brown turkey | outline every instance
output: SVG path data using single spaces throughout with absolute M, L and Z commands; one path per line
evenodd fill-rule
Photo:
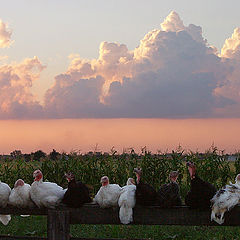
M 169 178 L 170 182 L 161 186 L 158 192 L 158 205 L 165 208 L 170 208 L 174 206 L 178 206 L 182 205 L 180 194 L 180 190 L 179 186 L 177 182 L 178 175 L 179 175 L 178 171 L 172 171 L 169 176 Z

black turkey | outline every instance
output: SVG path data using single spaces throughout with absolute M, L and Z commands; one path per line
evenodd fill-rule
M 205 209 L 206 209 L 210 208 L 211 204 L 210 200 L 212 199 L 216 192 L 216 188 L 211 184 L 203 180 L 199 177 L 197 176 L 196 171 L 196 166 L 191 162 L 187 162 L 187 165 L 191 180 L 191 185 L 190 190 L 187 194 L 185 198 L 185 203 L 192 208 Z
M 70 207 L 76 208 L 80 207 L 85 203 L 89 203 L 92 201 L 89 195 L 89 190 L 87 186 L 83 183 L 79 181 L 77 182 L 76 183 L 75 177 L 73 173 L 66 173 L 65 176 L 68 182 L 68 188 L 64 195 L 63 199 L 62 200 L 63 203 Z
M 134 168 L 134 172 L 135 172 L 137 178 L 136 191 L 136 204 L 137 204 L 145 206 L 157 205 L 158 195 L 154 188 L 148 184 L 143 182 L 142 183 L 141 177 L 142 173 L 142 169 L 140 168 Z

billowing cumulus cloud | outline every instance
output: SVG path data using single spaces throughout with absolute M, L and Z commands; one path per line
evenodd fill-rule
M 73 58 L 67 72 L 56 77 L 54 86 L 48 91 L 45 97 L 45 105 L 48 111 L 59 117 L 166 117 L 179 118 L 186 117 L 210 117 L 217 116 L 222 109 L 235 104 L 235 100 L 219 90 L 223 87 L 232 71 L 232 67 L 216 54 L 216 49 L 210 46 L 202 36 L 202 31 L 201 27 L 191 24 L 185 27 L 177 12 L 171 12 L 161 25 L 161 29 L 151 31 L 140 41 L 140 45 L 131 51 L 123 44 L 104 42 L 100 44 L 98 59 L 88 60 L 82 59 L 78 56 Z
M 30 59 L 25 59 L 22 63 L 8 64 L 0 66 L 0 119 L 18 118 L 22 119 L 31 118 L 43 118 L 43 109 L 41 105 L 36 101 L 30 90 L 32 86 L 33 81 L 39 78 L 39 73 L 45 68 L 41 63 L 37 57 Z
M 188 27 L 184 26 L 183 22 L 180 18 L 178 14 L 176 12 L 172 11 L 166 18 L 162 24 L 161 22 L 161 27 L 162 31 L 171 32 L 185 31 L 195 40 L 201 42 L 205 42 L 205 41 L 202 36 L 202 28 L 193 24 L 190 24 Z
M 19 119 L 40 118 L 44 118 L 45 114 L 43 108 L 40 104 L 35 98 L 31 92 L 31 88 L 34 81 L 39 78 L 41 72 L 45 68 L 37 57 L 24 59 L 22 62 L 9 64 L 5 63 L 9 56 L 0 56 L 0 119 Z M 7 24 L 0 20 L 0 48 L 4 48 L 9 47 L 12 43 L 11 36 L 12 32 L 8 28 Z
M 133 58 L 133 53 L 129 52 L 125 44 L 101 42 L 99 49 L 99 59 L 88 60 L 82 59 L 78 56 L 73 57 L 67 73 L 56 75 L 54 86 L 48 90 L 45 96 L 45 108 L 48 116 L 57 118 L 72 117 L 105 117 L 108 107 L 104 103 L 104 97 L 107 95 L 110 84 L 115 81 L 121 82 L 124 77 L 131 77 L 131 62 Z
M 129 50 L 125 44 L 102 42 L 99 47 L 99 56 L 95 59 L 82 59 L 77 53 L 70 56 L 71 62 L 66 72 L 60 73 L 55 77 L 53 86 L 46 91 L 43 106 L 38 102 L 31 93 L 31 87 L 34 80 L 38 78 L 44 67 L 38 58 L 28 59 L 19 64 L 3 65 L 0 69 L 0 118 L 107 118 L 111 117 L 152 118 L 196 118 L 219 117 L 240 117 L 240 32 L 239 28 L 235 29 L 233 34 L 225 43 L 220 54 L 215 47 L 210 45 L 202 35 L 202 28 L 193 24 L 186 26 L 176 12 L 171 12 L 162 23 L 160 29 L 156 29 L 147 33 L 135 49 Z
M 185 29 L 185 27 L 182 20 L 181 20 L 179 16 L 176 12 L 172 11 L 165 19 L 163 23 L 159 24 L 161 25 L 161 29 L 164 31 L 165 31 L 169 32 L 167 31 L 175 32 L 180 31 Z
M 82 78 L 77 80 L 72 80 L 70 75 L 64 74 L 56 77 L 56 82 L 53 88 L 49 89 L 46 94 L 45 99 L 46 103 L 45 110 L 48 117 L 55 118 L 85 118 L 104 117 L 103 109 L 104 105 L 99 101 L 99 97 L 101 93 L 102 86 L 104 82 L 103 78 L 100 76 L 93 78 L 86 79 Z
M 112 106 L 111 117 L 117 117 L 121 116 L 130 117 L 210 117 L 214 108 L 218 107 L 222 107 L 233 102 L 226 98 L 214 95 L 214 91 L 221 79 L 225 78 L 228 71 L 222 63 L 220 58 L 215 55 L 211 49 L 201 42 L 194 40 L 187 31 L 166 32 L 157 30 L 147 34 L 139 47 L 134 51 L 137 53 L 138 59 L 142 59 L 141 68 L 146 70 L 143 72 L 135 73 L 134 77 L 124 79 L 122 84 L 116 83 L 112 83 L 109 93 L 105 100 L 108 105 Z M 150 61 L 150 68 L 148 66 Z
M 10 29 L 9 31 L 7 24 L 5 23 L 0 19 L 0 48 L 2 48 L 9 47 L 11 44 L 12 43 L 11 39 L 11 35 L 12 33 Z
M 240 28 L 236 28 L 233 33 L 231 37 L 231 38 L 226 39 L 226 40 L 220 54 L 223 64 L 226 66 L 231 70 L 224 80 L 224 83 L 219 87 L 215 89 L 216 94 L 219 95 L 226 97 L 233 100 L 235 103 L 222 109 L 216 109 L 216 111 L 219 115 L 220 116 L 236 117 L 240 117 Z
M 240 60 L 240 28 L 236 28 L 233 33 L 231 37 L 225 41 L 224 45 L 221 51 L 221 57 L 228 58 L 233 58 L 239 60 Z

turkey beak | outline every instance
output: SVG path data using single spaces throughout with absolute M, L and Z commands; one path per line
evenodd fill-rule
M 64 177 L 67 181 L 68 182 L 72 181 L 71 180 L 68 173 L 65 173 L 63 179 L 64 181 Z
M 100 181 L 101 185 L 102 184 L 107 182 L 107 179 L 106 178 L 102 178 Z
M 190 161 L 189 160 L 186 164 L 187 167 L 191 167 L 193 164 L 194 163 Z

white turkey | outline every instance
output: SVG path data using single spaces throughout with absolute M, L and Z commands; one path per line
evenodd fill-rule
M 135 195 L 136 189 L 136 187 L 135 182 L 133 178 L 129 178 L 127 182 L 127 185 L 123 187 L 122 188 L 118 202 L 120 208 L 119 212 L 119 216 L 121 223 L 126 224 L 128 224 L 133 221 L 133 209 L 135 205 L 136 201 Z
M 101 182 L 99 182 L 103 185 L 101 187 L 95 196 L 94 201 L 95 202 L 96 202 L 101 206 L 99 207 L 105 208 L 109 207 L 118 206 L 118 201 L 120 194 L 122 188 L 117 184 L 109 184 L 109 178 L 106 176 L 105 176 L 101 178 Z
M 0 207 L 3 208 L 7 206 L 8 201 L 11 190 L 12 189 L 8 186 L 9 185 L 0 181 Z M 5 225 L 7 225 L 11 219 L 11 216 L 9 215 L 0 215 L 0 221 Z
M 29 207 L 30 208 L 34 207 L 34 203 L 32 201 L 30 197 L 30 191 L 31 187 L 30 185 L 25 183 L 22 179 L 18 179 L 15 183 L 14 187 L 11 191 L 9 198 L 9 205 L 20 208 L 25 208 Z
M 236 177 L 235 182 L 236 180 L 235 184 L 231 183 L 231 182 L 227 185 L 219 190 L 217 192 L 211 200 L 212 204 L 212 208 L 211 219 L 215 221 L 219 224 L 223 224 L 224 222 L 224 214 L 225 212 L 230 210 L 239 203 L 240 203 L 240 175 L 239 173 Z
M 34 170 L 33 177 L 35 178 L 34 181 L 31 186 L 30 192 L 30 196 L 33 201 L 39 208 L 44 207 L 51 208 L 55 208 L 61 201 L 66 191 L 55 183 L 49 182 L 43 182 L 43 175 L 41 171 L 40 170 L 36 170 L 35 172 Z

